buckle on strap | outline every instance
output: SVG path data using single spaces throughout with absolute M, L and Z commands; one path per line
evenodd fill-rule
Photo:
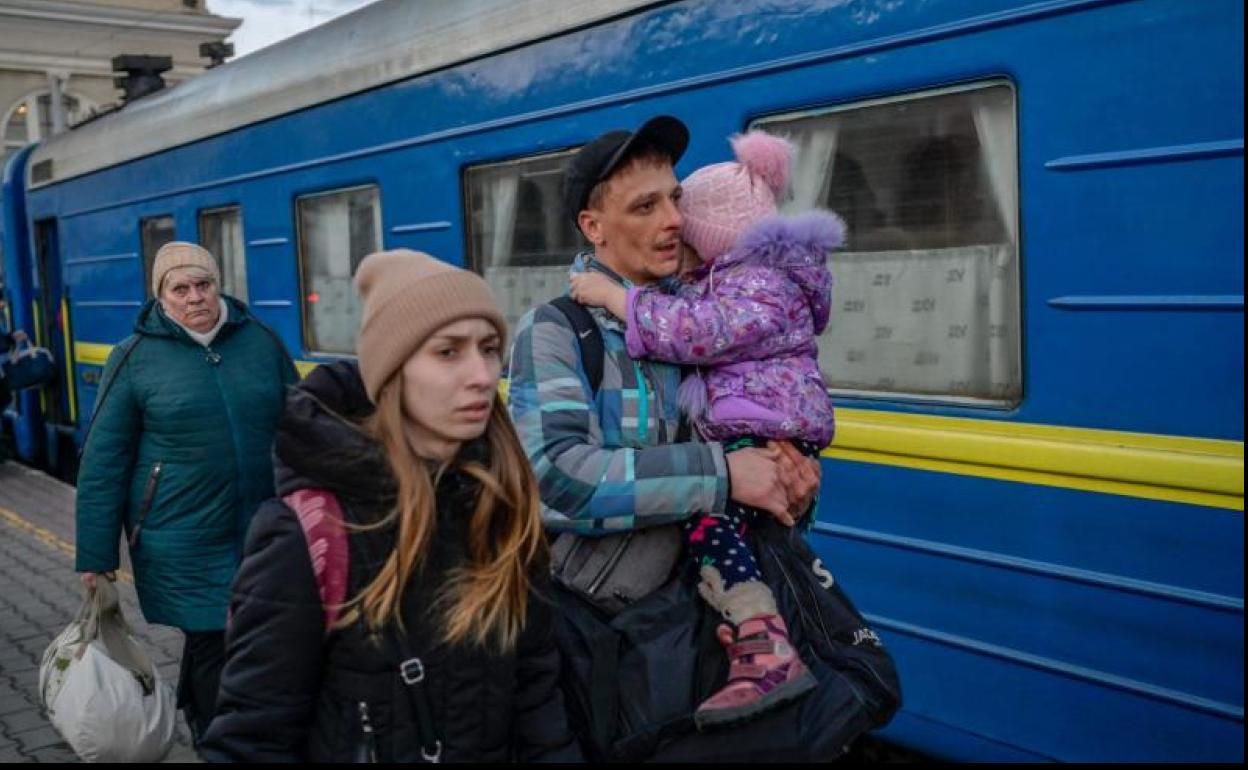
M 442 751 L 442 744 L 440 740 L 435 739 L 432 751 L 427 750 L 423 745 L 420 750 L 422 758 L 427 762 L 432 763 L 440 763 Z
M 405 684 L 409 685 L 414 685 L 422 681 L 425 676 L 425 670 L 422 662 L 418 657 L 414 657 L 402 662 L 399 666 L 400 675 Z M 440 744 L 437 752 L 440 754 Z
M 770 654 L 776 651 L 776 642 L 771 639 L 751 639 L 735 643 L 728 648 L 728 654 L 730 658 L 736 658 L 745 655 Z

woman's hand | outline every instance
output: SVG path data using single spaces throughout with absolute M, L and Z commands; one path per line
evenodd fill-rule
M 104 573 L 88 572 L 80 573 L 80 579 L 84 587 L 92 591 L 96 585 L 96 580 L 100 575 L 112 582 L 116 581 L 116 571 L 109 571 Z
M 604 308 L 623 321 L 626 315 L 627 290 L 612 281 L 603 274 L 594 272 L 573 274 L 570 278 L 571 286 L 570 296 L 578 302 L 587 306 Z

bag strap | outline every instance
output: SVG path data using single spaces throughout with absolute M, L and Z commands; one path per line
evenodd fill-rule
M 566 294 L 551 300 L 549 304 L 559 310 L 569 321 L 577 338 L 584 370 L 588 378 L 592 394 L 597 395 L 602 382 L 605 363 L 605 344 L 600 327 L 586 308 Z
M 423 663 L 419 657 L 415 655 L 410 647 L 406 634 L 398 629 L 393 622 L 386 629 L 385 636 L 390 640 L 398 665 L 398 672 L 406 693 L 416 721 L 422 759 L 431 763 L 440 763 L 443 746 L 436 733 L 431 705 L 427 686 L 422 685 L 426 675 Z
M 308 488 L 297 490 L 283 497 L 283 502 L 295 512 L 305 536 L 325 616 L 325 633 L 332 629 L 346 600 L 350 560 L 346 529 L 342 509 L 336 497 L 332 492 L 323 489 Z

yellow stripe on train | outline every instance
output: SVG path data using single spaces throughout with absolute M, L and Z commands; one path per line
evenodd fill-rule
M 904 414 L 840 408 L 837 413 L 837 438 L 823 456 L 836 460 L 882 464 L 933 471 L 1171 501 L 1243 511 L 1244 442 L 1090 429 Z

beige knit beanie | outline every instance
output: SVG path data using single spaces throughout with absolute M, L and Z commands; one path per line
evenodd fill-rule
M 355 284 L 364 304 L 357 345 L 360 373 L 370 399 L 376 404 L 382 387 L 432 333 L 448 323 L 466 318 L 481 317 L 492 323 L 503 338 L 506 333 L 506 323 L 486 282 L 475 273 L 455 267 L 426 254 L 406 249 L 372 253 L 360 263 L 355 276 Z
M 152 268 L 152 293 L 154 297 L 159 297 L 165 275 L 171 270 L 188 267 L 199 267 L 209 272 L 219 288 L 221 284 L 220 271 L 216 261 L 209 251 L 198 245 L 188 242 L 174 241 L 165 244 L 157 251 Z

